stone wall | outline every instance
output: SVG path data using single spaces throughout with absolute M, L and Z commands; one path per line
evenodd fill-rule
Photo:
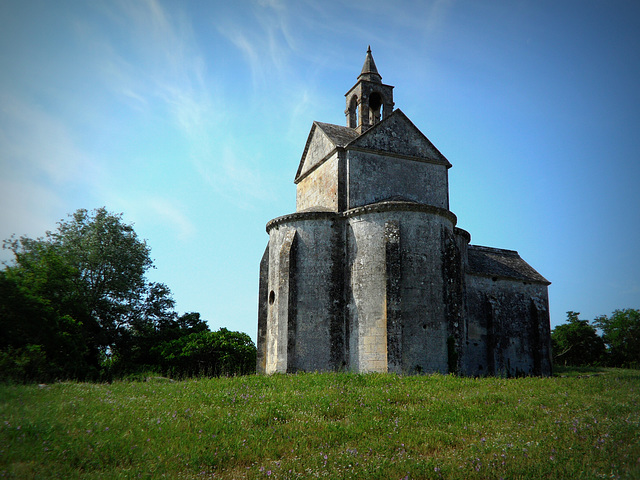
M 475 376 L 490 375 L 547 375 L 551 373 L 547 284 L 465 272 L 469 234 L 455 227 L 456 217 L 446 209 L 393 200 L 341 212 L 300 212 L 273 220 L 268 226 L 270 240 L 261 264 L 260 298 L 258 336 L 258 371 L 266 373 L 346 369 L 359 372 L 456 373 Z M 517 252 L 497 251 L 518 259 Z
M 298 212 L 312 208 L 321 208 L 333 211 L 338 211 L 338 181 L 339 177 L 338 172 L 339 163 L 337 150 L 333 155 L 321 164 L 306 176 L 298 183 L 296 191 L 296 208 Z
M 467 318 L 468 332 L 463 360 L 465 373 L 469 375 L 494 375 L 509 376 L 532 375 L 551 375 L 551 366 L 549 340 L 549 320 L 547 286 L 543 284 L 526 282 L 502 278 L 467 275 L 466 280 L 468 313 Z
M 269 263 L 270 259 L 269 254 L 269 244 L 267 244 L 260 263 L 259 284 L 258 315 L 257 344 L 257 350 L 256 369 L 257 373 L 262 374 L 266 373 L 267 349 L 267 336 L 269 308 Z
M 296 231 L 292 228 L 284 226 L 281 228 L 276 228 L 271 232 L 269 246 L 268 294 L 267 298 L 268 306 L 265 353 L 265 373 L 284 372 L 288 371 L 289 328 L 295 320 L 295 291 L 292 279 L 295 266 L 295 249 Z
M 385 220 L 379 215 L 360 215 L 350 218 L 347 227 L 347 260 L 349 284 L 348 298 L 348 327 L 350 332 L 349 355 L 350 368 L 360 372 L 387 372 L 386 294 L 387 290 L 384 234 Z
M 328 212 L 306 212 L 279 218 L 269 224 L 269 255 L 267 332 L 265 370 L 268 374 L 273 371 L 288 372 L 324 370 L 337 370 L 345 367 L 344 325 L 343 290 L 344 245 L 342 224 L 338 216 Z
M 401 233 L 400 238 L 402 254 L 402 279 L 401 284 L 403 336 L 403 355 L 402 370 L 406 373 L 430 373 L 435 372 L 448 373 L 447 352 L 448 327 L 446 320 L 446 309 L 444 293 L 446 280 L 443 276 L 443 247 L 442 230 L 453 230 L 453 223 L 450 217 L 418 212 L 403 212 L 399 219 Z
M 319 127 L 315 124 L 314 124 L 310 133 L 303 156 L 305 158 L 305 162 L 301 165 L 300 170 L 297 175 L 301 178 L 305 176 L 323 162 L 324 162 L 328 155 L 335 149 L 335 145 Z
M 444 231 L 452 233 L 455 218 L 450 212 L 406 203 L 391 202 L 357 209 L 347 212 L 348 224 L 347 230 L 349 290 L 347 300 L 349 315 L 350 345 L 350 367 L 357 371 L 395 371 L 399 373 L 434 372 L 448 373 L 449 369 L 447 349 L 449 332 L 446 316 L 446 281 L 443 267 Z
M 335 370 L 343 364 L 343 347 L 339 344 L 344 336 L 344 317 L 341 303 L 342 293 L 342 233 L 341 224 L 334 216 L 318 219 L 300 219 L 290 224 L 297 232 L 295 284 L 297 293 L 296 304 L 296 312 L 297 318 L 295 332 L 296 342 L 295 351 L 290 370 L 295 371 Z
M 388 155 L 380 155 L 367 152 L 349 150 L 347 154 L 348 170 L 348 194 L 347 203 L 349 209 L 391 199 L 402 199 L 448 209 L 448 176 L 446 166 L 437 164 L 422 162 L 405 158 L 396 158 L 390 159 Z

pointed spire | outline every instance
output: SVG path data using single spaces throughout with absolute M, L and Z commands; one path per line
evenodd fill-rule
M 377 69 L 372 55 L 370 46 L 369 44 L 364 64 L 360 75 L 357 80 L 366 80 L 378 83 L 381 83 L 382 78 Z

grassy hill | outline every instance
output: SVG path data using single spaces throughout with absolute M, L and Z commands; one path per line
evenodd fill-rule
M 640 371 L 604 369 L 590 372 L 566 371 L 552 378 L 474 379 L 438 375 L 415 377 L 378 374 L 304 374 L 173 381 L 161 378 L 105 384 L 61 383 L 48 385 L 0 386 L 0 478 L 221 478 L 277 479 L 312 478 L 409 479 L 435 478 L 452 479 L 497 478 L 566 479 L 640 478 Z

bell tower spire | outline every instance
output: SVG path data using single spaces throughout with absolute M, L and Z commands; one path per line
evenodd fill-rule
M 377 69 L 369 45 L 364 63 L 356 84 L 345 94 L 346 100 L 346 110 L 347 126 L 355 129 L 361 134 L 391 114 L 393 110 L 393 86 L 382 84 L 382 78 Z
M 364 64 L 361 73 L 358 78 L 359 79 L 370 81 L 377 83 L 381 83 L 381 75 L 379 74 L 372 55 L 370 45 L 368 48 Z

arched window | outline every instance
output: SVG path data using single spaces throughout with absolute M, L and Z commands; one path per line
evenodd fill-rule
M 381 110 L 382 102 L 382 98 L 380 94 L 374 91 L 369 97 L 369 122 L 372 126 L 380 122 Z
M 356 128 L 358 125 L 358 99 L 357 95 L 352 96 L 349 104 L 348 113 L 348 121 L 347 126 L 351 128 Z

